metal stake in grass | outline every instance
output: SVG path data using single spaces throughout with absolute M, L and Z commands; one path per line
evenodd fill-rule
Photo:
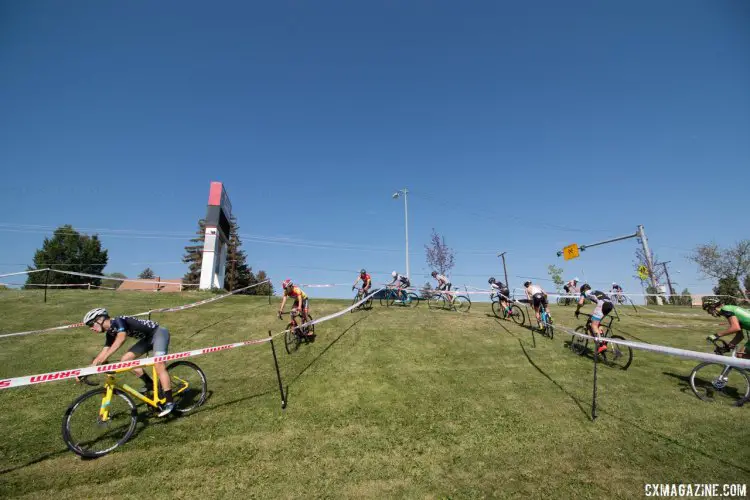
M 268 334 L 270 339 L 270 343 L 278 382 L 281 396 L 282 406 L 281 404 L 282 409 L 285 409 L 287 404 L 286 396 L 283 389 L 283 385 L 281 377 L 274 345 L 273 341 L 273 337 L 271 332 L 269 329 Z

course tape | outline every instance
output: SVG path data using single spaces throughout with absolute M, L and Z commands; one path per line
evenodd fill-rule
M 551 326 L 557 330 L 562 330 L 569 334 L 588 339 L 597 342 L 603 342 L 624 345 L 636 349 L 675 356 L 707 362 L 729 365 L 739 368 L 750 369 L 750 359 L 746 359 L 731 357 L 664 346 L 633 341 L 617 339 L 613 339 L 606 337 L 596 337 L 578 332 L 560 325 L 552 324 Z
M 34 270 L 30 270 L 18 272 L 2 274 L 0 274 L 0 278 L 3 278 L 11 276 L 24 275 L 40 272 L 42 272 L 48 270 L 48 268 L 43 268 L 45 269 Z
M 132 317 L 146 316 L 153 313 L 176 312 L 195 307 L 219 300 L 265 283 L 270 282 L 270 280 L 266 280 L 261 282 L 224 294 L 213 297 L 196 302 L 179 306 L 152 310 L 141 313 L 126 315 Z M 73 328 L 85 326 L 83 323 L 74 323 L 74 324 L 29 331 L 4 334 L 0 335 L 0 338 L 29 335 Z
M 24 376 L 0 380 L 0 390 L 42 383 L 59 381 L 87 375 L 128 368 L 147 366 L 159 362 L 164 362 L 198 356 L 206 354 L 228 350 L 249 345 L 256 345 L 271 341 L 275 337 L 285 334 L 287 329 L 269 337 L 216 346 L 201 348 L 177 353 L 132 360 L 101 365 L 84 367 L 35 375 Z M 364 303 L 374 295 L 376 291 L 341 311 L 304 324 L 299 326 L 314 325 L 341 316 Z

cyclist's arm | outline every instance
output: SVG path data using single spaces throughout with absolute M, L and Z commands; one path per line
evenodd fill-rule
M 283 311 L 287 298 L 286 294 L 285 293 L 282 297 L 282 301 L 278 312 L 279 312 L 280 315 Z
M 734 334 L 742 330 L 738 319 L 736 316 L 731 316 L 727 318 L 729 324 L 729 328 L 716 334 L 718 338 L 719 337 Z
M 99 354 L 92 362 L 93 365 L 97 365 L 102 363 L 107 360 L 110 356 L 120 348 L 125 341 L 127 337 L 126 332 L 118 332 L 111 346 L 105 346 Z
M 301 292 L 297 298 L 297 306 L 300 311 L 302 311 L 303 307 L 303 300 Z

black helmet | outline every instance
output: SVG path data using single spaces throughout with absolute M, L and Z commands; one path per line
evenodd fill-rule
M 584 283 L 580 288 L 581 293 L 583 293 L 589 290 L 591 290 L 591 286 L 587 283 Z
M 703 301 L 702 308 L 707 311 L 710 309 L 721 306 L 722 302 L 720 298 L 714 297 L 707 297 L 709 298 L 704 298 Z
M 365 273 L 366 275 L 366 271 L 364 268 L 360 270 L 360 274 L 364 275 Z
M 490 277 L 488 280 L 488 284 L 491 284 L 496 282 L 496 281 L 494 277 Z
M 437 274 L 437 272 L 436 271 L 432 271 L 431 276 L 435 277 Z
M 524 285 L 525 288 L 531 285 L 531 281 L 526 281 L 525 280 Z

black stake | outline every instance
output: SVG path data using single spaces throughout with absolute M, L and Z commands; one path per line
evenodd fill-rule
M 277 358 L 273 341 L 273 337 L 269 329 L 268 334 L 270 339 L 270 343 L 274 360 L 275 368 L 277 376 L 281 397 L 282 405 L 281 404 L 282 409 L 285 409 L 287 404 L 286 396 L 283 389 L 283 385 L 281 377 Z
M 592 421 L 595 421 L 597 417 L 596 404 L 597 406 L 597 367 L 599 354 L 598 351 L 598 346 L 596 341 L 594 341 L 594 357 L 593 380 L 593 386 L 592 409 Z
M 47 293 L 48 285 L 49 273 L 49 269 L 47 269 L 45 275 L 45 284 L 44 299 L 44 303 L 48 302 L 47 301 Z

